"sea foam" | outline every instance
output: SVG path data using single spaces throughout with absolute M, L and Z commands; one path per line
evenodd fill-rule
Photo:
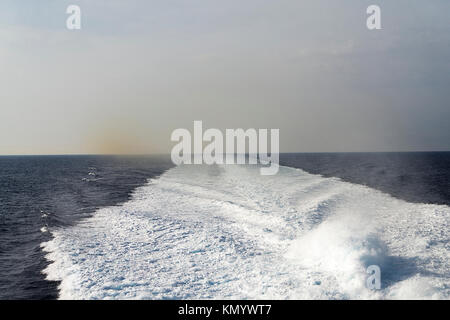
M 243 165 L 214 166 L 200 165 L 182 165 L 172 169 L 135 191 L 132 199 L 122 205 L 100 209 L 92 216 L 71 227 L 51 230 L 54 239 L 41 245 L 50 264 L 44 271 L 48 280 L 60 280 L 60 298 L 67 299 L 337 299 L 448 299 L 450 279 L 449 246 L 449 223 L 450 207 L 441 205 L 415 204 L 396 199 L 382 192 L 336 179 L 312 175 L 298 169 L 282 167 L 276 176 L 260 176 L 258 166 Z M 373 291 L 366 288 L 366 267 L 374 264 L 381 267 L 382 290 Z

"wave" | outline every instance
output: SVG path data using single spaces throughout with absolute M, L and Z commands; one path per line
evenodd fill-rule
M 132 199 L 122 205 L 100 209 L 92 216 L 71 227 L 52 230 L 53 240 L 41 244 L 50 263 L 44 271 L 48 280 L 60 280 L 60 299 L 448 299 L 450 291 L 449 236 L 449 207 L 444 205 L 416 204 L 406 202 L 367 187 L 310 174 L 299 169 L 281 167 L 276 176 L 260 176 L 258 166 L 222 165 L 181 165 L 165 172 L 162 176 L 135 190 Z M 370 290 L 366 288 L 367 266 L 376 264 L 381 268 L 382 290 Z

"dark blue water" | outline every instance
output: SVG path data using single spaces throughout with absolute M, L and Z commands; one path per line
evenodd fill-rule
M 70 225 L 91 214 L 98 208 L 117 204 L 127 201 L 135 188 L 146 183 L 147 179 L 157 176 L 172 166 L 168 156 L 125 157 L 105 156 L 14 156 L 0 158 L 0 299 L 53 299 L 58 297 L 58 283 L 47 281 L 42 273 L 47 264 L 39 244 L 50 239 L 50 234 L 43 229 Z M 306 170 L 311 173 L 338 177 L 346 181 L 366 185 L 407 201 L 450 205 L 450 152 L 438 152 L 436 153 L 400 153 L 282 154 L 280 158 L 281 164 Z
M 283 165 L 302 169 L 310 173 L 318 174 L 328 177 L 338 177 L 345 181 L 363 185 L 388 193 L 393 196 L 410 202 L 421 203 L 429 203 L 450 205 L 450 152 L 410 152 L 406 153 L 324 153 L 296 154 L 280 154 L 280 164 Z
M 47 264 L 39 244 L 49 240 L 50 234 L 40 229 L 69 225 L 92 213 L 98 208 L 118 204 L 128 200 L 131 192 L 137 187 L 146 183 L 147 179 L 158 175 L 173 165 L 167 157 L 66 156 L 13 156 L 9 157 L 0 157 L 0 299 L 53 299 L 58 297 L 57 282 L 47 282 L 41 272 Z

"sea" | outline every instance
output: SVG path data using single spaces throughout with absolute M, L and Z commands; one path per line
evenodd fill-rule
M 0 299 L 450 299 L 450 152 L 405 152 L 401 153 L 299 153 L 281 154 L 279 174 L 262 177 L 258 165 L 172 165 L 169 156 L 106 156 L 102 155 L 40 156 L 0 156 Z M 380 267 L 381 288 L 377 291 L 367 286 L 368 266 Z

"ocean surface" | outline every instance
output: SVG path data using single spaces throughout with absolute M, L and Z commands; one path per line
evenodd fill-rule
M 131 192 L 137 187 L 146 183 L 148 178 L 155 177 L 171 166 L 166 157 L 124 157 L 102 156 L 8 156 L 0 158 L 0 299 L 53 299 L 58 297 L 58 282 L 48 281 L 42 272 L 48 264 L 41 247 L 42 243 L 52 239 L 51 231 L 61 229 L 68 229 L 82 219 L 90 216 L 100 208 L 129 201 Z
M 257 165 L 184 165 L 173 167 L 168 157 L 59 156 L 0 157 L 0 299 L 195 299 L 199 298 L 250 299 L 448 299 L 450 294 L 450 152 L 426 153 L 281 154 L 279 174 L 272 176 L 261 176 Z M 382 285 L 381 290 L 368 290 L 365 285 L 367 266 L 380 265 Z

